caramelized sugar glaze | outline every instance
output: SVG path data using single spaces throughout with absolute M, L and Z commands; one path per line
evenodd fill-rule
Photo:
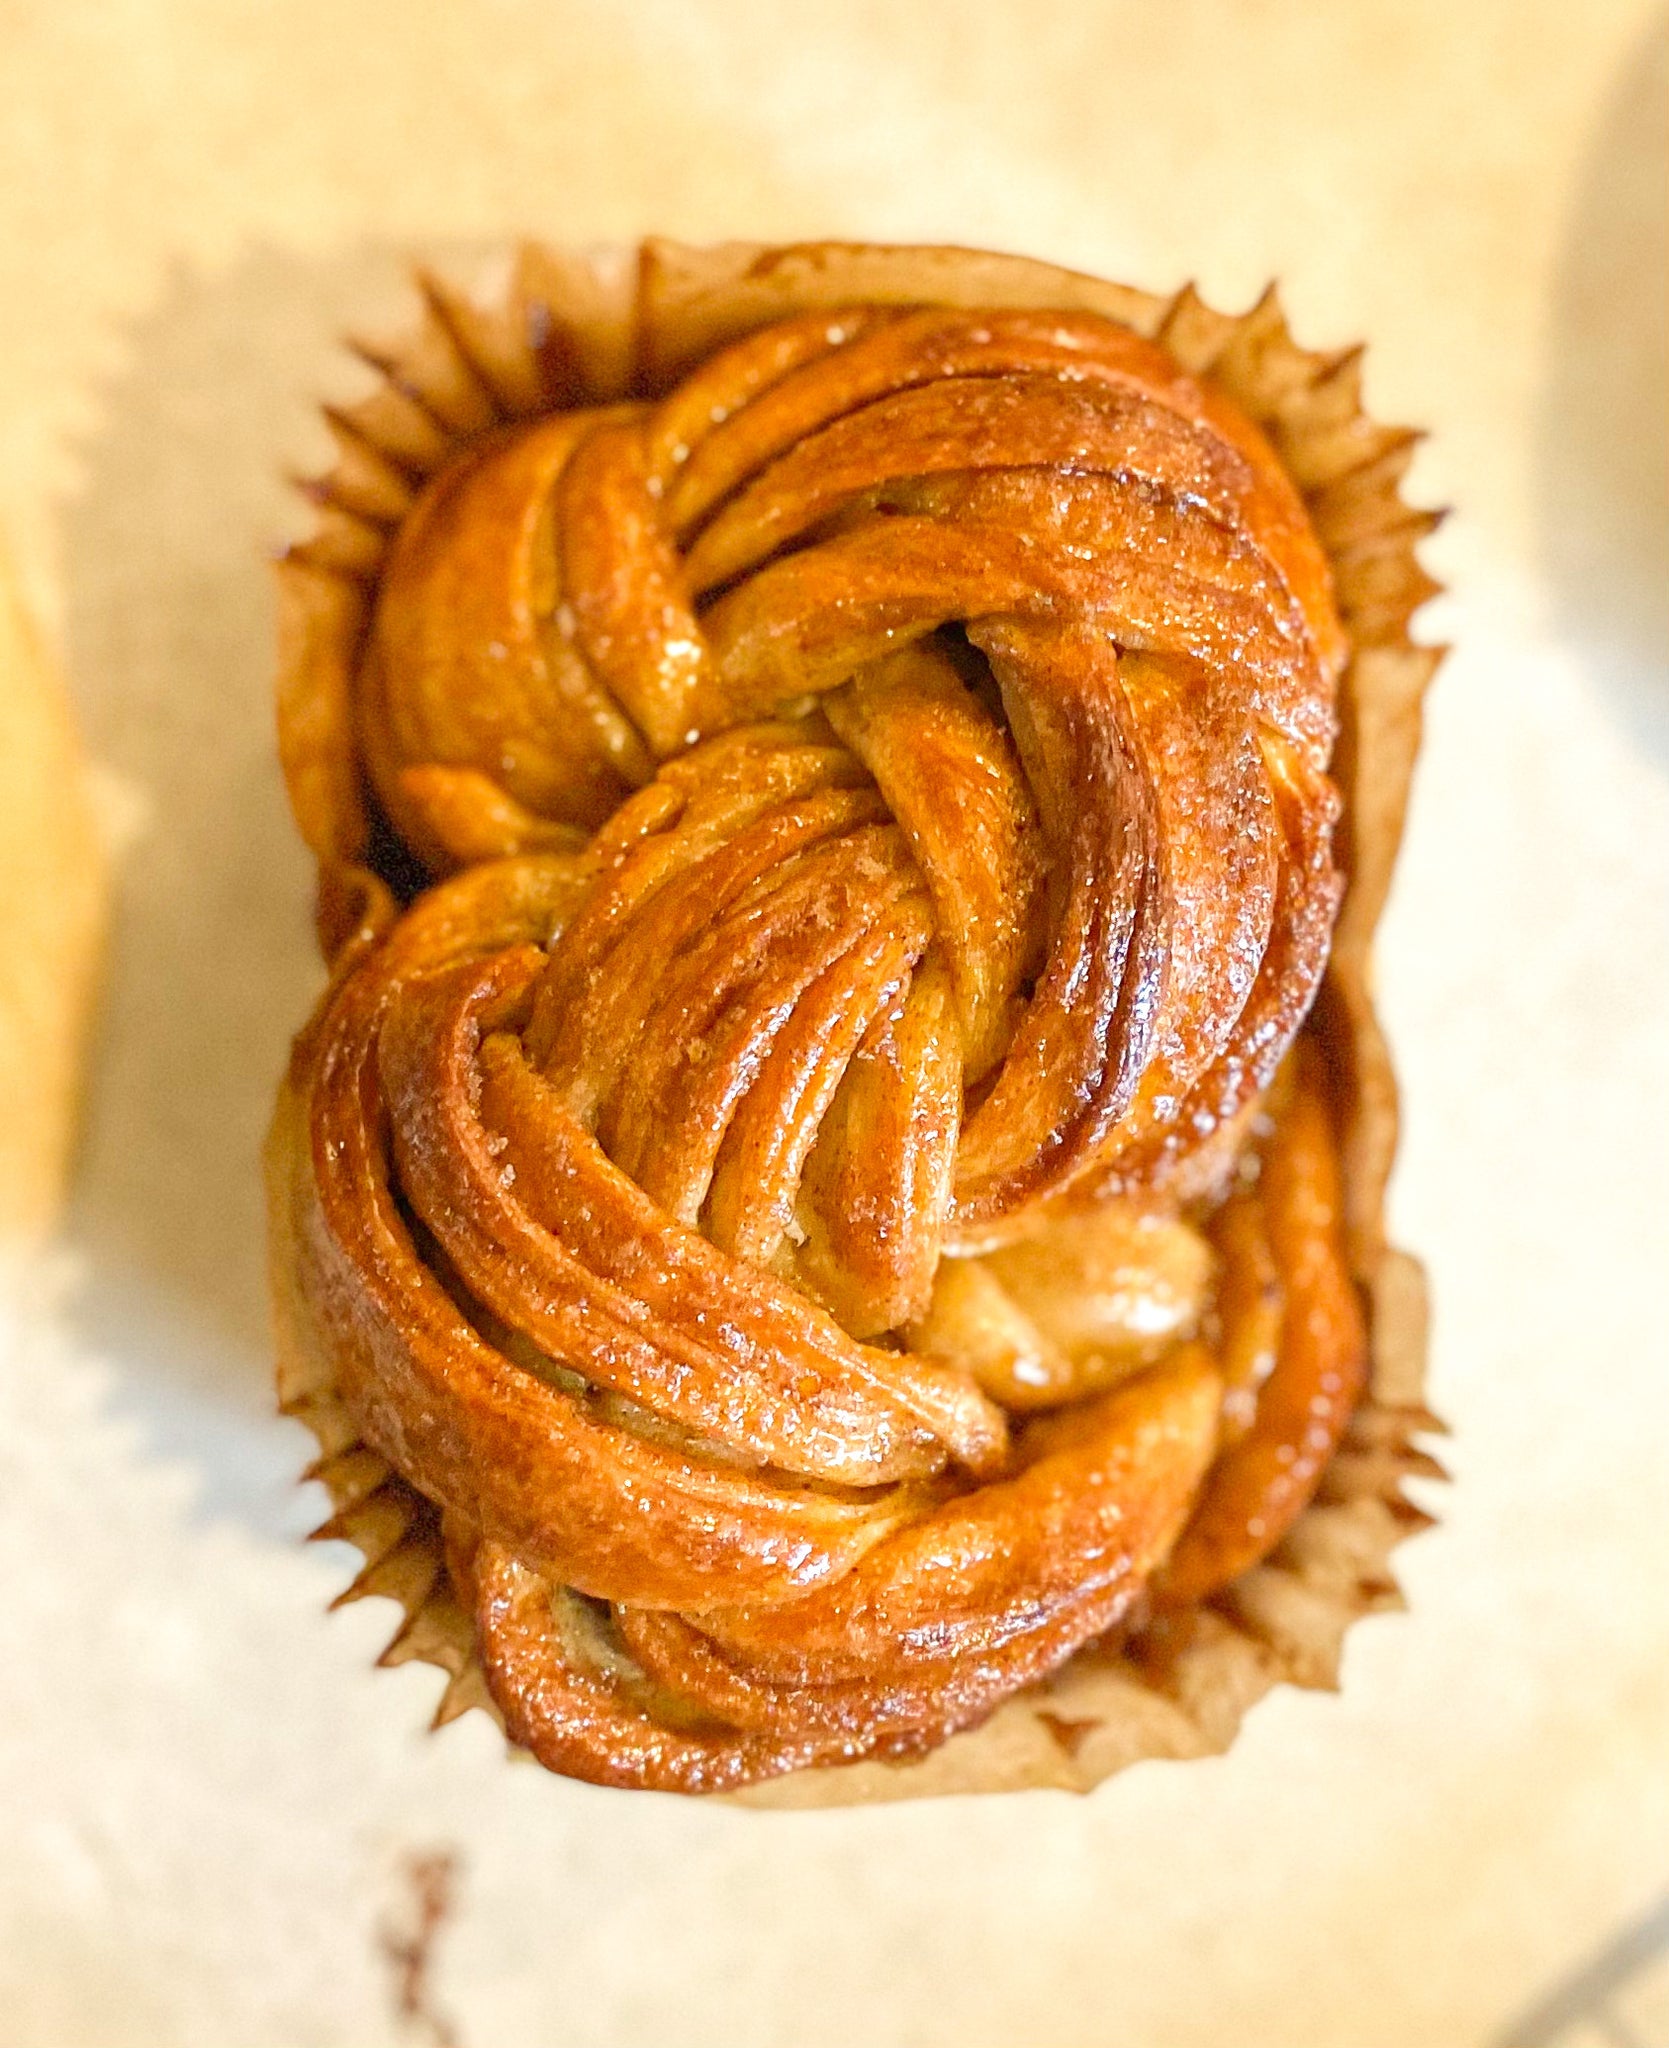
M 721 316 L 609 322 L 525 319 L 519 352 L 462 301 L 430 292 L 440 371 L 390 379 L 380 414 L 344 419 L 320 537 L 297 558 L 310 654 L 289 663 L 283 737 L 299 815 L 318 853 L 331 987 L 298 1046 L 280 1132 L 275 1234 L 296 1401 L 327 1406 L 326 1454 L 371 1457 L 407 1507 L 381 1557 L 407 1554 L 419 1612 L 438 1578 L 469 1620 L 469 1655 L 513 1738 L 553 1769 L 607 1783 L 704 1793 L 827 1764 L 922 1755 L 1091 1647 L 1138 1670 L 1283 1542 L 1323 1481 L 1365 1386 L 1368 1330 L 1348 1246 L 1334 1078 L 1310 1016 L 1342 892 L 1332 760 L 1350 640 L 1306 501 L 1265 435 L 1220 386 L 1110 312 L 1070 304 L 932 303 L 936 278 L 975 292 L 984 258 L 849 251 L 852 284 L 901 255 L 885 299 L 843 298 L 837 251 L 809 308 L 773 302 L 770 256 L 744 275 Z

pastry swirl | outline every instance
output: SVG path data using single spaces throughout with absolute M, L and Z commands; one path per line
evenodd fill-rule
M 447 1569 L 509 1733 L 551 1768 L 603 1782 L 700 1793 L 829 1763 L 923 1753 L 1095 1642 L 1109 1649 L 1215 1596 L 1277 1546 L 1316 1491 L 1365 1383 L 1366 1326 L 1348 1266 L 1331 1079 L 1302 1027 L 1321 981 L 1341 892 L 1331 761 L 1348 640 L 1306 503 L 1258 426 L 1161 346 L 1093 310 L 858 302 L 796 311 L 700 352 L 659 393 L 514 417 L 476 355 L 475 410 L 421 477 L 361 448 L 357 488 L 387 527 L 348 686 L 355 771 L 373 802 L 325 878 L 336 972 L 293 1065 L 298 1138 L 288 1192 L 292 1297 L 358 1431 L 438 1513 Z

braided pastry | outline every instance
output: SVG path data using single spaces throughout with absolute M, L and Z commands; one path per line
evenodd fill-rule
M 1340 1161 L 1337 1060 L 1306 1033 L 1341 895 L 1331 761 L 1350 640 L 1306 501 L 1259 425 L 1134 321 L 1115 288 L 953 252 L 816 251 L 654 288 L 654 259 L 611 320 L 600 275 L 570 267 L 518 331 L 430 285 L 430 357 L 349 418 L 320 536 L 290 562 L 305 599 L 282 723 L 293 794 L 317 852 L 331 986 L 297 1049 L 275 1139 L 275 1260 L 291 1402 L 320 1427 L 347 1508 L 392 1492 L 378 1589 L 465 1614 L 465 1655 L 515 1740 L 553 1769 L 606 1783 L 706 1793 L 822 1766 L 924 1755 L 1084 1653 L 1160 1684 L 1204 1616 L 1289 1536 L 1339 1451 L 1369 1370 Z

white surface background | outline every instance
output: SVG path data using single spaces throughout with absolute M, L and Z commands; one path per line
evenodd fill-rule
M 465 2047 L 886 2043 L 1387 2048 L 1500 2041 L 1520 2012 L 1669 1886 L 1669 1389 L 1662 1307 L 1669 1150 L 1669 514 L 1665 499 L 1666 15 L 1641 0 L 1180 0 L 909 7 L 814 0 L 510 0 L 459 8 L 400 0 L 13 0 L 0 8 L 0 513 L 63 647 L 89 742 L 125 790 L 132 842 L 70 1242 L 0 1318 L 0 2032 L 3 2048 L 369 2048 L 399 2039 L 376 1928 L 402 1905 L 401 1857 L 444 1844 L 462 1857 L 460 1909 L 436 1949 L 437 1990 Z M 1224 1761 L 1141 1768 L 1097 1793 L 780 1817 L 599 1793 L 510 1767 L 480 1716 L 428 1739 L 435 1674 L 369 1670 L 394 1610 L 372 1602 L 325 1620 L 349 1553 L 298 1545 L 320 1503 L 291 1486 L 307 1440 L 270 1412 L 255 1152 L 282 1051 L 314 988 L 305 871 L 272 762 L 264 544 L 285 520 L 278 470 L 320 452 L 307 402 L 353 382 L 331 340 L 342 323 L 396 307 L 402 253 L 475 249 L 518 231 L 616 241 L 650 227 L 694 237 L 830 233 L 990 242 L 1241 305 L 1276 273 L 1302 341 L 1371 340 L 1369 402 L 1434 430 L 1415 494 L 1460 508 L 1428 557 L 1453 588 L 1427 629 L 1458 644 L 1439 680 L 1380 975 L 1409 1105 L 1393 1214 L 1435 1280 L 1434 1398 L 1456 1427 L 1443 1527 L 1401 1554 L 1413 1613 L 1356 1631 L 1341 1697 L 1275 1696 Z

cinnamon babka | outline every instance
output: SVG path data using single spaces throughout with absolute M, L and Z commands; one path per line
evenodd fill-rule
M 1324 1683 L 1350 1616 L 1395 1597 L 1384 1557 L 1420 1514 L 1399 1489 L 1422 1470 L 1417 1268 L 1385 1249 L 1379 1215 L 1395 1102 L 1364 978 L 1433 656 L 1408 645 L 1424 530 L 1395 489 L 1412 437 L 1371 426 L 1356 403 L 1357 360 L 1296 350 L 1271 298 L 1240 321 L 1018 260 L 941 250 L 646 246 L 634 264 L 527 253 L 493 304 L 424 279 L 425 322 L 358 408 L 329 414 L 338 449 L 313 534 L 285 558 L 280 737 L 297 816 L 317 858 L 329 987 L 296 1047 L 270 1150 L 282 1396 L 319 1434 L 336 1533 L 366 1552 L 356 1591 L 393 1593 L 407 1610 L 397 1647 L 452 1671 L 444 1714 L 484 1704 L 549 1768 L 602 1783 L 705 1793 L 797 1774 L 811 1797 L 1092 1779 L 1133 1755 L 1211 1747 L 1274 1676 Z

